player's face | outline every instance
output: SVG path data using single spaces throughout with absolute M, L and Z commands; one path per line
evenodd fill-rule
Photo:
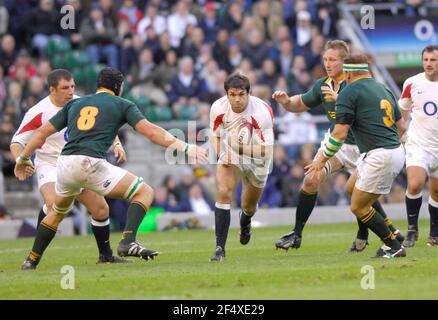
M 59 79 L 57 87 L 53 89 L 55 90 L 51 90 L 51 93 L 61 106 L 62 105 L 63 105 L 70 101 L 73 97 L 75 92 L 75 84 L 74 79 L 67 80 L 63 79 Z
M 249 99 L 249 95 L 247 91 L 245 89 L 241 88 L 230 88 L 227 93 L 227 96 L 231 105 L 232 110 L 236 113 L 240 113 L 244 111 L 246 108 L 248 104 Z
M 332 78 L 335 78 L 342 74 L 343 70 L 343 60 L 338 49 L 327 49 L 323 55 L 323 58 L 324 66 L 328 76 Z
M 426 75 L 430 77 L 437 78 L 438 78 L 438 50 L 435 50 L 431 52 L 424 52 L 423 57 L 423 67 Z

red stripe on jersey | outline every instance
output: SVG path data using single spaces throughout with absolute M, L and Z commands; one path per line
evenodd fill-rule
M 17 134 L 18 135 L 25 132 L 35 130 L 42 126 L 42 117 L 43 113 L 42 112 L 37 115 L 22 128 Z
M 272 120 L 273 123 L 274 121 L 274 115 L 271 107 L 265 102 L 262 103 L 265 105 L 269 112 Z
M 224 114 L 221 114 L 217 116 L 214 122 L 213 131 L 217 131 L 216 130 L 223 121 Z
M 262 141 L 265 142 L 265 141 L 262 130 L 261 129 L 258 123 L 255 118 L 251 116 L 251 120 L 252 124 L 256 130 L 257 133 Z
M 403 91 L 401 98 L 409 98 L 410 100 L 411 96 L 411 92 L 412 82 L 410 85 L 409 83 Z

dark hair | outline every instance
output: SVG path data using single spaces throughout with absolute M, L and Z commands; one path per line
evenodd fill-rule
M 365 54 L 355 54 L 351 55 L 344 60 L 344 64 L 368 64 L 369 62 L 368 56 Z
M 246 76 L 239 72 L 232 74 L 228 76 L 224 83 L 224 88 L 227 93 L 229 89 L 234 88 L 244 89 L 248 94 L 250 89 L 250 84 L 249 80 Z
M 105 88 L 111 90 L 117 95 L 119 95 L 124 78 L 123 74 L 118 70 L 114 68 L 109 67 L 105 67 L 107 68 L 102 69 L 98 75 L 97 80 L 97 87 L 100 88 Z
M 432 52 L 436 50 L 438 51 L 438 45 L 430 45 L 426 47 L 422 50 L 421 56 L 423 57 L 424 53 L 427 52 Z
M 48 74 L 47 81 L 48 86 L 50 87 L 54 87 L 56 88 L 60 80 L 63 79 L 67 81 L 69 81 L 74 78 L 73 77 L 73 76 L 70 71 L 69 71 L 65 69 L 56 69 L 54 70 Z

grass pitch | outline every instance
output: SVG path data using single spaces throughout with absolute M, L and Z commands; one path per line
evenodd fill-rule
M 153 262 L 135 259 L 133 264 L 113 265 L 96 265 L 97 249 L 93 236 L 64 238 L 56 238 L 49 247 L 36 271 L 21 271 L 20 266 L 32 246 L 33 239 L 22 239 L 0 242 L 0 299 L 269 299 L 438 299 L 438 248 L 427 247 L 425 243 L 429 229 L 428 220 L 420 223 L 420 238 L 415 247 L 407 249 L 407 258 L 395 259 L 371 259 L 380 244 L 379 240 L 370 232 L 370 244 L 364 252 L 352 254 L 346 252 L 355 236 L 356 224 L 308 225 L 305 230 L 302 246 L 299 250 L 276 251 L 273 242 L 290 229 L 284 227 L 255 229 L 250 243 L 246 246 L 239 245 L 237 229 L 230 229 L 225 262 L 213 263 L 208 261 L 215 247 L 213 230 L 166 232 L 139 235 L 139 241 L 161 252 Z M 62 273 L 61 268 L 65 265 L 73 266 L 75 273 L 75 290 L 65 290 L 61 288 Z M 361 268 L 368 265 L 373 267 L 375 288 L 366 290 L 361 288 L 361 280 L 371 273 L 361 274 Z M 117 245 L 120 234 L 113 234 L 111 238 L 113 250 Z M 398 226 L 405 232 L 405 223 L 397 222 Z M 366 283 L 371 284 L 368 277 Z

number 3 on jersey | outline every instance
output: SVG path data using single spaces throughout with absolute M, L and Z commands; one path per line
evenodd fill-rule
M 385 110 L 386 112 L 386 116 L 383 117 L 383 121 L 386 126 L 389 127 L 393 126 L 395 122 L 393 116 L 392 111 L 392 107 L 391 103 L 387 100 L 386 99 L 382 99 L 380 102 L 380 108 Z
M 91 129 L 94 127 L 96 119 L 95 118 L 97 115 L 99 111 L 97 107 L 89 106 L 85 106 L 87 107 L 83 107 L 80 111 L 80 116 L 77 121 L 77 128 L 82 131 L 86 131 Z

